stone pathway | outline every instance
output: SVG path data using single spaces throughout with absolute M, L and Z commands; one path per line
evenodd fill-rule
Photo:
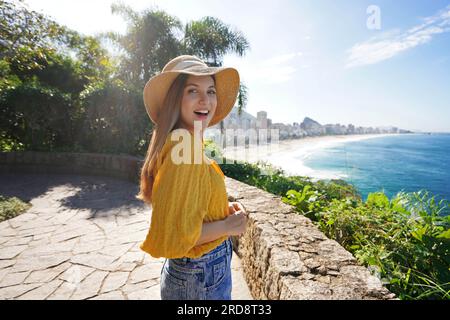
M 0 223 L 0 299 L 160 299 L 159 278 L 164 259 L 155 259 L 139 249 L 139 244 L 145 237 L 149 227 L 150 209 L 134 197 L 138 190 L 137 185 L 130 182 L 105 177 L 37 174 L 0 174 L 0 194 L 7 196 L 16 196 L 32 203 L 32 207 L 28 211 L 13 219 Z M 237 255 L 233 254 L 232 262 L 233 284 L 232 299 L 252 299 L 242 273 L 240 261 Z

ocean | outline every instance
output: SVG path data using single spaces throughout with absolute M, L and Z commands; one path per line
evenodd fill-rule
M 370 192 L 383 191 L 390 199 L 399 191 L 409 192 L 423 190 L 429 191 L 437 201 L 443 199 L 450 200 L 450 133 L 430 134 L 407 134 L 379 137 L 366 140 L 348 142 L 315 151 L 305 156 L 298 156 L 297 161 L 319 175 L 342 179 L 354 185 L 359 191 L 365 201 Z

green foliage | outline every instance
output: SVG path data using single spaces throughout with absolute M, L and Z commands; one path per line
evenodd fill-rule
M 7 130 L 7 138 L 14 142 L 14 144 L 21 143 L 27 150 L 53 150 L 55 147 L 69 143 L 72 139 L 73 129 L 71 125 L 74 109 L 70 94 L 64 93 L 55 88 L 42 86 L 38 81 L 33 82 L 22 83 L 13 89 L 6 92 L 0 102 L 1 110 L 0 125 Z
M 130 7 L 122 4 L 112 4 L 112 13 L 121 15 L 126 21 L 128 26 L 127 31 L 124 35 L 111 32 L 104 34 L 104 37 L 110 40 L 121 49 L 123 53 L 120 58 L 120 64 L 118 72 L 118 77 L 133 87 L 142 89 L 149 78 L 161 70 L 168 61 L 181 53 L 180 44 L 176 34 L 182 31 L 182 25 L 180 21 L 177 17 L 172 16 L 161 10 L 144 10 L 142 13 L 133 11 Z
M 141 154 L 145 153 L 145 147 L 141 142 L 142 138 L 148 135 L 149 119 L 144 116 L 146 112 L 142 99 L 142 93 L 133 90 L 127 87 L 119 80 L 113 81 L 107 80 L 88 87 L 81 93 L 81 102 L 85 109 L 82 121 L 82 127 L 77 131 L 82 145 L 89 150 L 95 150 L 108 153 L 118 153 L 123 152 L 129 154 Z
M 15 197 L 8 198 L 1 195 L 0 196 L 0 222 L 2 222 L 15 217 L 16 216 L 26 211 L 27 209 L 31 207 L 31 205 L 22 201 L 19 199 Z
M 366 202 L 368 206 L 375 207 L 382 209 L 386 209 L 390 207 L 390 202 L 388 198 L 384 193 L 380 192 L 376 192 L 374 193 L 370 193 Z
M 242 56 L 250 47 L 248 42 L 244 36 L 240 31 L 233 30 L 217 18 L 208 16 L 196 21 L 192 21 L 187 24 L 185 28 L 185 32 L 183 42 L 183 50 L 189 54 L 196 55 L 208 62 L 210 65 L 217 66 L 221 65 L 221 61 L 223 56 L 230 51 L 234 52 L 240 56 Z
M 321 211 L 323 203 L 324 196 L 317 191 L 318 190 L 313 190 L 311 185 L 306 185 L 300 192 L 293 190 L 289 190 L 286 195 L 287 196 L 282 198 L 283 201 L 296 207 L 297 210 L 306 216 L 313 220 L 317 219 L 315 215 L 316 213 Z
M 450 217 L 442 214 L 448 212 L 449 204 L 443 200 L 438 203 L 424 191 L 408 193 L 400 192 L 391 200 L 382 192 L 371 193 L 365 203 L 351 198 L 335 198 L 330 201 L 326 200 L 312 186 L 305 186 L 301 191 L 290 190 L 282 200 L 292 205 L 301 213 L 311 218 L 328 237 L 337 241 L 356 256 L 359 261 L 377 272 L 376 273 L 388 288 L 402 299 L 450 299 L 450 230 Z
M 261 162 L 255 164 L 236 162 L 226 158 L 221 165 L 220 163 L 221 168 L 225 175 L 248 184 L 252 185 L 277 195 L 285 195 L 288 190 L 298 188 L 302 188 L 306 185 L 311 183 L 308 177 L 286 177 L 281 169 L 274 167 L 269 164 Z
M 428 197 L 426 192 L 421 191 L 407 194 L 400 192 L 391 201 L 381 192 L 369 194 L 366 203 L 353 204 L 348 201 L 340 200 L 334 200 L 323 210 L 318 221 L 319 228 L 329 237 L 339 242 L 348 250 L 353 253 L 360 262 L 376 270 L 379 276 L 391 291 L 395 293 L 402 299 L 449 299 L 450 287 L 450 259 L 449 255 L 450 245 L 449 230 L 450 220 L 448 216 L 440 215 L 444 208 L 448 209 L 449 205 L 442 202 L 438 206 L 428 205 L 434 201 Z
M 25 7 L 18 1 L 2 3 L 0 11 L 0 24 L 7 27 L 1 29 L 0 58 L 0 115 L 1 137 L 0 150 L 5 151 L 24 150 L 110 152 L 143 153 L 148 135 L 151 128 L 149 119 L 141 115 L 145 113 L 140 90 L 127 90 L 125 85 L 116 85 L 119 81 L 111 80 L 115 67 L 105 50 L 95 38 L 81 35 L 76 32 L 58 24 L 44 16 Z
M 146 114 L 142 99 L 142 89 L 146 81 L 161 70 L 167 61 L 182 53 L 195 52 L 201 57 L 210 57 L 215 48 L 220 48 L 215 57 L 218 65 L 226 53 L 234 52 L 242 56 L 249 45 L 239 31 L 233 31 L 217 19 L 201 21 L 214 35 L 207 43 L 213 47 L 203 48 L 199 42 L 189 44 L 180 34 L 186 30 L 178 18 L 156 9 L 135 12 L 129 7 L 119 4 L 112 5 L 112 11 L 123 16 L 129 25 L 125 35 L 107 33 L 105 37 L 118 46 L 122 55 L 112 60 L 96 38 L 82 35 L 59 24 L 39 13 L 28 9 L 21 0 L 0 1 L 0 125 L 0 151 L 28 150 L 108 152 L 144 155 L 150 140 L 152 125 Z M 190 40 L 198 39 L 199 34 L 190 31 Z M 243 95 L 239 101 L 246 102 Z
M 205 152 L 209 158 L 215 159 L 217 161 L 221 161 L 218 159 L 223 159 L 223 154 L 220 148 L 216 145 L 212 139 L 205 139 L 204 142 Z

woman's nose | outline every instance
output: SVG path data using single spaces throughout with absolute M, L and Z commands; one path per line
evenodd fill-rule
M 205 103 L 209 103 L 209 98 L 207 93 L 200 93 L 200 102 L 203 103 L 201 102 Z

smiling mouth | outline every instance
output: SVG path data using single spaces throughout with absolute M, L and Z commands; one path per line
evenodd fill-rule
M 195 114 L 201 116 L 207 116 L 209 113 L 210 112 L 206 110 L 204 111 L 194 111 Z

